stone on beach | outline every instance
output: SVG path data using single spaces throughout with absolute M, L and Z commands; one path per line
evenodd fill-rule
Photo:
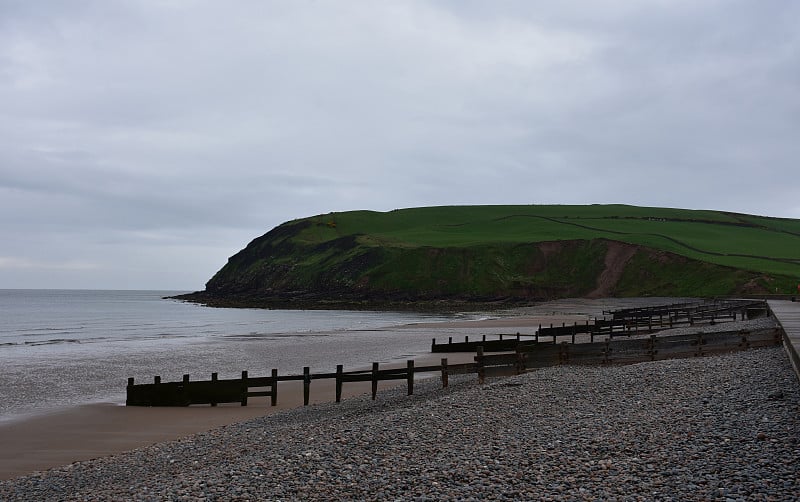
M 800 386 L 782 349 L 770 348 L 710 357 L 606 367 L 557 366 L 477 386 L 474 376 L 451 378 L 451 387 L 442 391 L 435 380 L 417 382 L 414 396 L 406 397 L 404 387 L 380 393 L 376 402 L 365 397 L 289 411 L 111 457 L 82 462 L 0 484 L 1 500 L 339 500 L 441 500 L 610 499 L 633 500 L 786 500 L 800 493 L 797 465 L 800 460 Z M 769 398 L 780 392 L 782 399 Z

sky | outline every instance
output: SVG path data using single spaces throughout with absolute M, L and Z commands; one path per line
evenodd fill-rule
M 0 288 L 200 290 L 228 258 L 254 239 L 285 221 L 335 211 L 471 204 L 578 204 L 611 203 L 730 211 L 800 219 L 800 2 L 789 0 L 396 1 L 254 0 L 0 0 Z

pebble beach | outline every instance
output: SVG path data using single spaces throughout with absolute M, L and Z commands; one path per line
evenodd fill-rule
M 606 367 L 559 366 L 477 384 L 475 375 L 452 378 L 449 389 L 442 389 L 437 378 L 418 382 L 412 397 L 401 387 L 380 392 L 376 401 L 363 397 L 291 410 L 109 457 L 81 462 L 0 483 L 0 500 L 602 500 L 796 500 L 800 491 L 800 385 L 782 348 L 776 347 L 709 357 Z

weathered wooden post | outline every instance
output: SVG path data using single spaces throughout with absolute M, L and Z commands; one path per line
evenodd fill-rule
M 181 391 L 183 399 L 183 405 L 188 406 L 192 403 L 191 402 L 189 391 L 189 382 L 190 374 L 185 374 L 183 375 Z
M 485 342 L 486 340 L 486 336 L 484 333 L 482 337 L 482 342 Z
M 211 382 L 212 396 L 216 395 L 216 390 L 218 378 L 218 374 L 217 372 L 213 372 L 211 376 Z M 212 398 L 210 405 L 213 407 L 217 406 L 217 402 Z
M 449 384 L 448 362 L 448 358 L 441 358 L 441 371 L 442 387 L 447 388 Z
M 748 349 L 750 348 L 750 344 L 748 340 L 748 335 L 751 333 L 747 331 L 740 331 L 740 340 L 739 347 L 744 347 L 744 349 Z
M 434 352 L 435 350 L 436 342 L 436 338 L 433 338 L 432 341 L 431 348 L 431 352 Z
M 467 335 L 465 335 L 465 343 L 468 343 L 469 341 L 469 336 Z
M 310 367 L 307 366 L 303 368 L 303 376 L 304 398 L 304 406 L 307 406 L 309 404 L 310 396 L 310 381 L 311 383 Z
M 656 348 L 656 344 L 657 340 L 656 335 L 650 335 L 647 348 L 648 348 L 648 354 L 652 362 L 656 359 L 656 355 L 657 351 Z
M 452 336 L 448 337 L 448 343 L 449 345 L 452 344 Z
M 155 383 L 157 385 L 161 383 L 161 377 L 159 376 L 154 376 L 154 385 Z
M 278 382 L 278 369 L 272 369 L 271 376 L 271 406 L 277 406 Z
M 379 363 L 374 361 L 372 364 L 372 372 L 371 376 L 372 378 L 371 382 L 372 386 L 372 400 L 376 399 L 378 385 L 378 381 Z
M 407 360 L 407 375 L 408 395 L 413 395 L 414 375 L 414 360 Z
M 566 342 L 562 342 L 559 346 L 559 365 L 567 364 L 569 361 L 569 344 Z
M 134 387 L 134 377 L 129 377 L 128 380 L 126 391 L 126 406 L 130 406 L 132 401 L 132 394 Z
M 475 357 L 475 360 L 477 364 L 477 369 L 479 384 L 483 384 L 485 380 L 484 355 L 484 350 L 483 346 L 477 346 L 477 353 Z
M 519 375 L 525 372 L 525 357 L 522 351 L 519 346 L 516 349 L 516 360 L 515 373 Z
M 248 388 L 249 390 L 247 379 L 248 381 L 248 371 L 244 370 L 241 374 L 241 381 L 242 379 L 241 388 L 241 406 L 247 406 L 248 396 Z
M 343 375 L 343 365 L 337 365 L 336 370 L 336 375 L 335 379 L 336 379 L 335 385 L 336 401 L 338 404 L 341 400 L 342 391 Z

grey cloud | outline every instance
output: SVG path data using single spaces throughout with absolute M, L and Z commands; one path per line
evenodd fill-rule
M 329 211 L 461 203 L 626 203 L 720 209 L 800 218 L 792 181 L 797 147 L 800 36 L 795 27 L 800 8 L 789 2 L 700 1 L 496 2 L 165 2 L 98 2 L 2 2 L 0 15 L 0 230 L 5 237 L 0 256 L 0 288 L 46 283 L 66 287 L 76 283 L 115 288 L 114 281 L 145 288 L 174 281 L 174 287 L 198 288 L 236 250 L 281 221 Z M 99 264 L 73 276 L 52 264 Z M 64 255 L 55 260 L 42 250 L 56 240 Z

